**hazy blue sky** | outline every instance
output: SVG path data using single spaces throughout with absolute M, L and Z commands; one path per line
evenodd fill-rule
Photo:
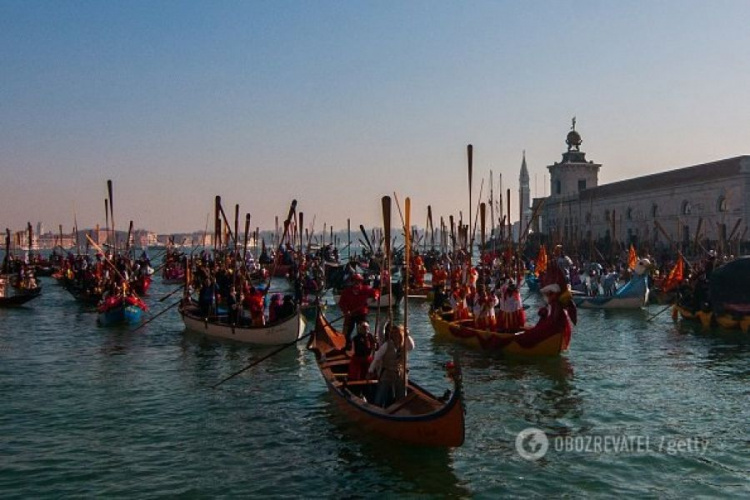
M 475 145 L 474 199 L 478 198 L 480 181 L 492 168 L 510 190 L 516 219 L 521 151 L 526 150 L 533 194 L 543 195 L 546 166 L 560 159 L 571 118 L 575 114 L 588 158 L 603 163 L 599 183 L 750 153 L 750 1 L 736 1 L 340 1 L 0 1 L 0 225 L 18 229 L 41 220 L 48 228 L 71 227 L 75 213 L 81 228 L 103 223 L 107 178 L 115 182 L 115 216 L 121 228 L 132 218 L 136 226 L 162 232 L 202 230 L 217 193 L 233 213 L 234 203 L 253 215 L 252 226 L 273 227 L 273 215 L 285 213 L 293 197 L 310 222 L 316 213 L 318 231 L 324 221 L 338 229 L 351 217 L 354 226 L 378 224 L 380 196 L 397 191 L 400 197 L 412 196 L 413 221 L 423 225 L 428 202 L 436 216 L 468 211 L 466 144 Z

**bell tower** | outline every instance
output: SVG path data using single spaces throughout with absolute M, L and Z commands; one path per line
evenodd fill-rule
M 557 162 L 547 167 L 550 173 L 550 196 L 555 197 L 576 194 L 585 189 L 596 187 L 598 183 L 598 174 L 601 164 L 597 164 L 592 161 L 586 161 L 585 152 L 579 150 L 583 140 L 576 128 L 576 118 L 573 116 L 571 129 L 566 136 L 567 152 L 562 153 L 562 162 Z
M 529 225 L 529 221 L 531 217 L 530 196 L 529 176 L 524 149 L 519 181 L 519 200 L 520 204 L 519 211 L 520 231 L 524 231 Z

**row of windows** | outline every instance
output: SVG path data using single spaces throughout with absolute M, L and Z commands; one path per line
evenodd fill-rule
M 722 195 L 717 202 L 717 211 L 722 213 L 729 212 L 729 207 L 728 200 Z M 681 205 L 680 212 L 681 215 L 690 215 L 692 212 L 692 205 L 688 200 L 684 200 Z M 661 215 L 658 204 L 652 204 L 650 211 L 650 216 L 654 219 Z M 635 211 L 632 207 L 628 207 L 625 212 L 625 220 L 634 220 Z M 604 220 L 607 221 L 611 220 L 612 212 L 609 210 L 605 210 L 604 215 Z M 585 217 L 586 223 L 591 223 L 592 214 L 588 212 Z

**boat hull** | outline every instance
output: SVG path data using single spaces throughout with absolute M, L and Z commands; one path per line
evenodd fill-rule
M 179 309 L 184 323 L 187 330 L 216 338 L 227 339 L 238 342 L 260 345 L 280 345 L 293 342 L 303 336 L 306 326 L 305 318 L 299 311 L 294 315 L 283 321 L 275 324 L 261 327 L 243 326 L 233 326 L 229 324 L 212 321 L 201 317 L 197 306 L 191 304 L 186 306 L 180 305 Z
M 314 351 L 319 368 L 337 408 L 361 429 L 369 434 L 376 433 L 392 440 L 421 446 L 454 447 L 462 445 L 464 441 L 464 411 L 459 383 L 447 402 L 437 398 L 410 380 L 407 395 L 385 409 L 367 402 L 365 398 L 353 393 L 350 388 L 359 382 L 375 387 L 377 381 L 356 381 L 346 385 L 346 371 L 349 361 L 348 355 L 341 352 L 345 344 L 343 335 L 335 330 L 320 314 L 318 321 L 307 348 Z
M 36 290 L 29 292 L 17 294 L 6 297 L 0 297 L 0 307 L 19 307 L 36 298 L 41 295 L 41 287 L 38 287 Z
M 103 312 L 98 312 L 98 323 L 103 326 L 128 325 L 136 325 L 140 323 L 143 315 L 143 310 L 135 305 L 126 305 L 124 306 L 118 306 Z
M 574 301 L 577 307 L 595 309 L 639 309 L 647 306 L 647 296 L 635 297 L 626 297 L 622 298 L 614 296 L 598 296 L 594 297 L 584 296 L 574 296 Z
M 556 356 L 563 352 L 564 338 L 564 332 L 557 332 L 532 346 L 524 345 L 523 338 L 523 333 L 500 333 L 479 329 L 472 326 L 473 320 L 465 320 L 454 322 L 443 319 L 439 313 L 432 312 L 429 318 L 438 339 L 452 341 L 476 349 L 512 355 L 537 357 Z

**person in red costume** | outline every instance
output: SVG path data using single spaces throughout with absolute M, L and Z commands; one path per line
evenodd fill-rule
M 245 282 L 243 305 L 250 313 L 252 326 L 265 326 L 265 316 L 264 312 L 265 308 L 265 302 L 264 304 L 265 295 L 263 291 L 253 286 L 250 286 Z
M 569 346 L 572 334 L 572 329 L 571 320 L 565 307 L 561 302 L 561 288 L 559 284 L 554 283 L 544 287 L 540 290 L 547 305 L 543 307 L 539 310 L 539 319 L 536 325 L 525 332 L 519 340 L 520 345 L 529 347 L 534 345 L 559 332 L 563 332 L 562 350 L 566 350 Z
M 423 260 L 421 256 L 417 255 L 412 262 L 412 267 L 413 285 L 418 288 L 424 287 L 426 269 L 424 265 Z
M 338 304 L 344 316 L 344 324 L 343 328 L 346 338 L 346 350 L 350 350 L 351 342 L 350 336 L 356 324 L 367 320 L 368 308 L 368 299 L 372 298 L 377 301 L 380 295 L 379 291 L 365 284 L 361 274 L 354 274 L 351 279 L 353 283 L 348 287 L 344 288 L 340 297 Z

